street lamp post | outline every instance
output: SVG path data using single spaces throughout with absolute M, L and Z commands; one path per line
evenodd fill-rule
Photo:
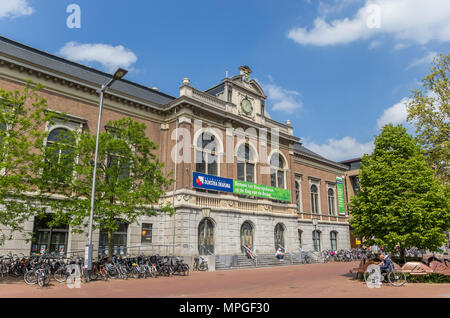
M 85 251 L 85 268 L 91 271 L 92 267 L 92 261 L 93 251 L 92 238 L 93 216 L 94 212 L 95 190 L 96 184 L 97 162 L 98 158 L 99 138 L 100 131 L 101 127 L 101 121 L 103 102 L 104 94 L 107 89 L 111 87 L 114 82 L 124 77 L 129 71 L 119 68 L 114 74 L 110 81 L 106 85 L 102 85 L 102 87 L 97 91 L 100 95 L 97 129 L 95 154 L 94 159 L 94 167 L 92 184 L 91 199 L 90 213 L 88 233 L 88 244 Z

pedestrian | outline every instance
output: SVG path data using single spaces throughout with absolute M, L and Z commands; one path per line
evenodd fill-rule
M 275 257 L 279 259 L 281 262 L 282 260 L 283 262 L 284 254 L 281 249 L 282 248 L 278 248 L 278 249 L 275 254 Z

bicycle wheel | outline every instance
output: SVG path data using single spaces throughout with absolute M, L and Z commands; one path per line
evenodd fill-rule
M 157 278 L 157 274 L 158 274 L 156 267 L 152 266 L 151 266 L 149 270 L 150 272 L 151 277 L 153 278 Z
M 35 285 L 37 282 L 37 278 L 34 270 L 31 270 L 26 273 L 25 272 L 24 279 L 25 283 L 29 285 Z
M 96 268 L 94 271 L 94 269 L 90 271 L 89 272 L 89 280 L 92 281 L 97 280 L 99 275 L 98 271 Z
M 406 276 L 404 272 L 395 270 L 388 273 L 388 280 L 391 285 L 397 287 L 399 287 L 405 284 L 406 282 Z
M 66 281 L 68 276 L 66 269 L 62 267 L 59 268 L 59 269 L 55 271 L 54 276 L 55 280 L 60 283 L 62 283 Z
M 140 273 L 136 267 L 133 267 L 132 271 L 131 269 L 131 276 L 135 279 L 141 278 L 140 277 Z
M 40 287 L 42 287 L 48 285 L 50 279 L 48 275 L 44 272 L 39 272 L 37 276 L 37 282 Z

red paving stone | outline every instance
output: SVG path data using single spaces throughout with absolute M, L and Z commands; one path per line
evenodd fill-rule
M 233 270 L 212 272 L 192 272 L 186 277 L 163 277 L 143 279 L 111 280 L 104 282 L 100 281 L 82 285 L 81 289 L 71 289 L 62 284 L 52 281 L 51 286 L 42 289 L 37 286 L 28 286 L 23 282 L 0 282 L 0 298 L 36 298 L 41 297 L 64 298 L 68 297 L 107 298 L 127 297 L 140 298 L 284 298 L 337 297 L 341 298 L 370 297 L 415 297 L 450 298 L 450 284 L 407 284 L 402 287 L 395 287 L 384 285 L 379 289 L 370 289 L 362 282 L 353 280 L 348 270 L 359 265 L 355 263 L 337 263 L 302 265 L 267 268 Z

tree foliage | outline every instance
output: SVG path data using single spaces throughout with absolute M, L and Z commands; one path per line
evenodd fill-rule
M 450 73 L 450 54 L 446 55 L 441 54 L 439 58 L 434 60 L 430 73 L 422 81 L 423 90 L 419 89 L 413 91 L 407 106 L 408 114 L 407 120 L 415 125 L 417 138 L 420 144 L 426 153 L 428 163 L 441 183 L 448 185 L 450 184 L 450 168 L 449 164 L 450 154 L 450 87 L 449 79 Z
M 22 232 L 25 221 L 35 214 L 41 212 L 41 207 L 36 202 L 33 195 L 39 182 L 39 175 L 35 174 L 33 167 L 40 166 L 43 159 L 42 151 L 47 133 L 44 128 L 46 123 L 50 123 L 58 115 L 53 112 L 46 110 L 47 106 L 46 100 L 38 96 L 38 92 L 43 86 L 39 84 L 35 85 L 30 81 L 21 91 L 17 90 L 11 91 L 0 89 L 0 227 L 0 243 L 4 243 L 4 239 L 10 239 L 15 231 Z
M 407 133 L 405 128 L 389 124 L 383 127 L 381 134 L 375 137 L 375 148 L 372 154 L 363 156 L 360 172 L 360 182 L 362 191 L 352 198 L 350 205 L 352 217 L 350 223 L 356 235 L 362 238 L 369 245 L 374 244 L 385 247 L 390 251 L 400 250 L 402 256 L 405 248 L 414 247 L 435 251 L 447 240 L 444 232 L 450 228 L 450 216 L 448 199 L 443 188 L 433 176 L 433 171 L 428 167 L 422 150 L 415 139 Z
M 113 232 L 119 228 L 119 222 L 132 223 L 142 216 L 153 216 L 159 212 L 170 213 L 174 212 L 169 203 L 161 205 L 160 200 L 164 195 L 172 180 L 163 173 L 163 165 L 153 152 L 158 147 L 146 135 L 146 124 L 135 122 L 130 118 L 122 118 L 121 120 L 107 122 L 106 131 L 100 133 L 96 182 L 93 228 L 104 231 L 108 234 L 109 256 L 111 256 Z M 41 197 L 54 213 L 53 224 L 69 224 L 74 232 L 85 232 L 89 222 L 92 183 L 94 166 L 93 162 L 95 150 L 96 136 L 86 131 L 69 131 L 59 135 L 58 142 L 52 144 L 47 147 L 45 152 L 46 162 L 40 185 Z

